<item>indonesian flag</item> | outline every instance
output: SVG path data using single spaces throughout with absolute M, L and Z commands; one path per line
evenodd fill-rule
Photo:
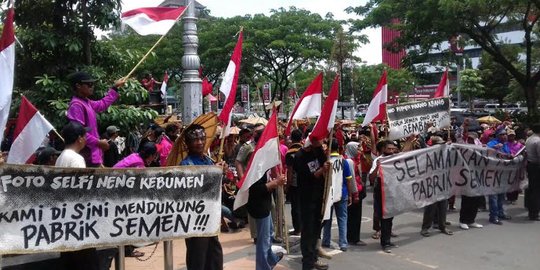
M 121 19 L 123 23 L 128 25 L 140 35 L 149 35 L 153 34 L 160 35 L 165 35 L 172 27 L 187 8 L 183 6 L 178 8 L 160 7 L 152 7 L 135 9 L 122 13 Z
M 15 40 L 13 24 L 14 14 L 13 7 L 7 10 L 7 16 L 4 25 L 2 35 L 0 38 L 0 142 L 3 141 L 4 130 L 8 119 L 11 103 L 13 87 L 14 75 L 15 49 Z
M 434 95 L 433 98 L 439 98 L 449 96 L 450 89 L 449 86 L 450 86 L 448 76 L 448 69 L 446 68 L 445 72 L 444 72 L 440 82 Z
M 311 83 L 296 104 L 291 114 L 290 119 L 284 132 L 285 135 L 290 135 L 291 127 L 293 120 L 319 116 L 321 109 L 323 77 L 322 71 Z
M 362 124 L 362 126 L 366 126 L 372 122 L 385 120 L 386 114 L 386 106 L 388 93 L 387 86 L 387 74 L 386 69 L 382 75 L 376 88 L 374 92 L 372 100 L 367 110 L 366 115 Z
M 321 140 L 325 138 L 329 135 L 330 130 L 334 127 L 337 110 L 339 89 L 339 75 L 336 75 L 335 79 L 331 87 L 331 89 L 324 103 L 320 116 L 317 121 L 313 129 L 309 136 L 309 140 L 306 143 L 306 145 L 310 145 L 309 141 Z
M 236 95 L 238 77 L 242 55 L 243 32 L 240 31 L 237 43 L 235 47 L 228 66 L 222 81 L 219 91 L 223 93 L 225 99 L 222 111 L 219 115 L 219 118 L 224 125 L 224 137 L 228 136 L 230 132 L 232 110 L 234 106 Z
M 278 112 L 274 106 L 272 115 L 266 127 L 261 136 L 253 153 L 252 154 L 244 175 L 238 184 L 240 188 L 236 196 L 234 203 L 234 210 L 244 205 L 248 202 L 250 186 L 259 180 L 268 170 L 281 164 L 281 156 L 279 150 L 279 141 L 277 125 L 277 116 Z
M 53 127 L 23 95 L 14 133 L 14 140 L 8 156 L 7 163 L 14 164 L 25 164 L 32 156 L 41 145 L 44 140 Z
M 164 75 L 164 76 L 161 87 L 160 89 L 162 98 L 165 99 L 167 98 L 167 85 L 169 77 L 167 71 L 166 71 Z

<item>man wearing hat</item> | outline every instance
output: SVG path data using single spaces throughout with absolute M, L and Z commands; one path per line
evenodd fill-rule
M 119 128 L 115 126 L 108 126 L 104 135 L 104 136 L 108 143 L 109 147 L 108 149 L 104 151 L 103 158 L 103 165 L 106 167 L 112 167 L 122 158 L 119 152 L 118 147 L 115 142 L 115 140 L 118 136 Z
M 186 247 L 186 266 L 188 270 L 219 270 L 223 269 L 223 251 L 217 235 L 212 237 L 194 237 L 185 239 Z M 186 158 L 181 161 L 179 165 L 214 165 L 214 162 L 205 154 L 206 132 L 203 126 L 196 124 L 192 124 L 184 130 L 180 139 L 184 140 L 185 144 L 188 149 L 188 154 Z M 215 165 L 223 165 L 223 163 L 219 163 Z
M 435 215 L 437 215 L 438 221 L 437 219 L 438 228 L 441 232 L 447 235 L 453 235 L 453 232 L 446 227 L 446 221 L 448 205 L 448 200 L 442 200 L 429 205 L 424 208 L 423 220 L 420 234 L 425 237 L 431 236 L 429 229 L 432 225 L 434 221 Z M 431 139 L 432 147 L 439 145 L 446 144 L 442 137 L 438 136 L 431 136 L 430 141 Z
M 501 192 L 501 194 L 488 195 L 489 203 L 489 222 L 495 224 L 500 225 L 504 224 L 499 220 L 508 220 L 512 218 L 504 213 L 503 204 L 505 198 L 505 194 Z M 487 147 L 492 148 L 496 150 L 502 154 L 509 156 L 511 155 L 510 149 L 508 145 L 507 133 L 504 128 L 500 128 L 495 133 L 496 137 L 487 143 Z
M 86 136 L 88 150 L 81 153 L 84 157 L 88 167 L 100 167 L 103 163 L 103 151 L 108 149 L 109 145 L 106 139 L 100 139 L 98 132 L 96 114 L 105 110 L 118 99 L 118 88 L 124 85 L 125 81 L 122 79 L 115 82 L 114 86 L 110 88 L 106 95 L 101 100 L 92 100 L 88 98 L 94 93 L 94 84 L 96 80 L 86 72 L 77 72 L 69 76 L 71 85 L 74 95 L 71 100 L 67 111 L 67 118 L 71 121 L 75 121 L 90 129 Z
M 59 151 L 52 147 L 48 146 L 41 149 L 38 149 L 35 162 L 36 165 L 43 165 L 54 166 L 58 157 L 61 153 L 61 151 Z

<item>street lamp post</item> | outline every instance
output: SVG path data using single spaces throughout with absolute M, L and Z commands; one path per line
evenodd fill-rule
M 195 8 L 195 0 L 189 0 L 189 3 L 187 7 L 186 14 L 183 18 L 184 31 L 182 40 L 184 47 L 184 54 L 182 58 L 183 75 L 181 81 L 183 92 L 183 107 L 182 120 L 184 124 L 189 124 L 197 117 L 202 114 L 202 81 L 199 76 L 198 71 L 200 64 L 200 59 L 197 52 L 198 46 L 198 41 Z

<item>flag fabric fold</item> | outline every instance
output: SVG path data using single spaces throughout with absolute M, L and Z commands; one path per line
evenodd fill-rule
M 8 156 L 7 163 L 12 164 L 25 164 L 32 156 L 41 145 L 44 140 L 53 127 L 23 95 L 14 133 L 14 139 Z
M 386 117 L 386 106 L 388 93 L 387 86 L 387 74 L 386 69 L 382 75 L 374 92 L 373 97 L 369 105 L 367 110 L 366 115 L 362 124 L 363 127 L 368 125 L 373 122 L 378 121 L 384 121 Z
M 184 12 L 186 8 L 185 5 L 177 8 L 161 7 L 151 7 L 135 9 L 122 13 L 121 17 L 122 23 L 129 25 L 136 32 L 141 35 L 150 35 L 154 34 L 159 35 L 165 35 L 174 25 L 178 19 Z
M 166 71 L 164 75 L 164 76 L 160 90 L 161 92 L 162 99 L 166 99 L 167 97 L 167 85 L 169 77 L 167 71 Z
M 326 99 L 322 108 L 321 113 L 312 131 L 309 136 L 309 140 L 307 143 L 308 145 L 310 141 L 319 140 L 326 138 L 329 134 L 334 125 L 337 111 L 338 100 L 339 90 L 339 75 L 336 75 L 330 91 Z
M 14 21 L 14 8 L 9 8 L 6 13 L 6 19 L 4 23 L 2 34 L 0 38 L 0 142 L 2 142 L 4 137 L 4 130 L 6 126 L 9 115 L 11 104 L 13 88 L 14 76 L 15 52 L 15 40 L 13 23 Z
M 322 95 L 323 76 L 322 71 L 311 83 L 306 89 L 302 96 L 297 102 L 292 112 L 288 123 L 286 128 L 284 132 L 285 135 L 290 135 L 291 130 L 291 126 L 294 120 L 307 118 L 311 117 L 315 117 L 319 116 L 321 111 Z
M 243 33 L 244 32 L 240 31 L 237 43 L 235 47 L 228 66 L 223 78 L 219 91 L 222 92 L 225 98 L 223 108 L 219 116 L 220 121 L 225 125 L 223 125 L 224 131 L 224 137 L 228 136 L 230 132 L 231 120 L 232 112 L 234 105 L 236 96 L 238 77 L 241 61 L 242 55 L 242 51 Z
M 212 93 L 213 87 L 212 83 L 209 82 L 207 77 L 204 77 L 202 80 L 202 93 L 203 97 L 205 97 L 210 94 Z
M 444 72 L 440 82 L 434 95 L 433 98 L 439 98 L 449 96 L 450 91 L 450 87 L 448 75 L 448 68 L 446 68 L 445 72 Z
M 278 112 L 274 106 L 273 112 L 267 125 L 261 136 L 253 153 L 252 154 L 244 175 L 238 184 L 240 188 L 235 198 L 234 207 L 235 210 L 248 202 L 249 194 L 249 187 L 260 179 L 268 170 L 281 164 L 281 158 L 279 150 L 279 141 L 277 125 L 277 116 Z

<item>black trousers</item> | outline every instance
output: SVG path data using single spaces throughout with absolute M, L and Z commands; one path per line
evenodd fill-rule
M 526 205 L 528 209 L 528 214 L 529 218 L 536 218 L 539 216 L 540 206 L 540 165 L 534 164 L 529 163 L 527 166 L 527 170 L 529 182 L 529 185 L 526 191 Z
M 361 224 L 362 214 L 362 199 L 357 203 L 353 203 L 347 208 L 348 212 L 347 225 L 347 238 L 348 242 L 352 244 L 357 243 L 360 239 Z
M 68 269 L 87 270 L 106 270 L 110 269 L 112 260 L 117 252 L 117 248 L 109 249 L 97 250 L 93 248 L 69 252 L 62 252 L 60 259 L 63 265 L 63 269 L 70 270 Z
M 303 258 L 302 259 L 303 269 L 312 269 L 314 264 L 318 260 L 318 255 L 316 245 L 321 233 L 322 216 L 321 212 L 322 204 L 322 195 L 318 200 L 313 198 L 312 194 L 305 194 L 301 193 L 301 220 L 302 224 L 301 239 L 301 250 Z
M 383 218 L 382 197 L 382 193 L 381 186 L 379 180 L 377 180 L 374 187 L 374 217 L 377 216 L 380 221 L 380 243 L 383 248 L 391 243 L 391 237 L 393 222 L 393 218 Z M 374 227 L 375 229 L 375 222 Z
M 437 215 L 437 219 L 438 227 L 441 231 L 445 229 L 446 215 L 447 214 L 448 202 L 447 200 L 440 201 L 425 207 L 424 210 L 423 221 L 422 226 L 422 230 L 427 230 L 432 226 L 436 213 Z
M 290 186 L 288 189 L 289 198 L 291 205 L 291 210 L 292 224 L 295 232 L 301 232 L 302 230 L 301 217 L 301 208 L 300 203 L 301 205 L 300 193 L 297 187 Z
M 223 253 L 221 245 L 217 236 L 212 237 L 199 237 L 189 238 L 185 239 L 186 247 L 187 250 L 186 255 L 186 266 L 188 270 L 223 270 Z
M 461 205 L 459 221 L 460 223 L 469 224 L 475 223 L 475 219 L 477 215 L 478 209 L 482 201 L 483 196 L 471 197 L 463 195 L 461 197 Z

